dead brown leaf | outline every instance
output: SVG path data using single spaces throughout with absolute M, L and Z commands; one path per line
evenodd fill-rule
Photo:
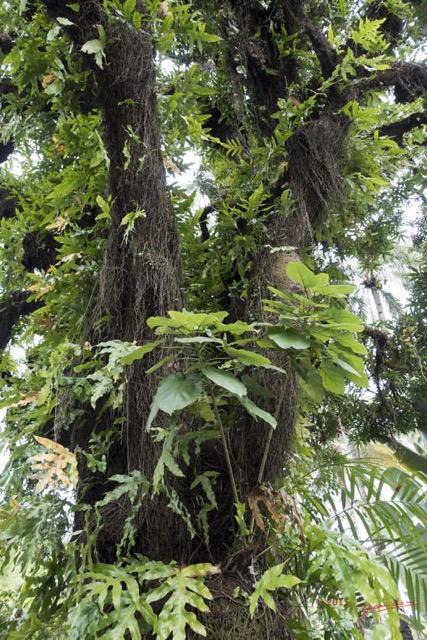
M 14 408 L 27 405 L 38 399 L 39 395 L 40 397 L 40 392 L 37 392 L 37 393 L 27 396 L 24 397 L 20 400 L 19 401 L 9 405 L 8 406 L 7 408 Z
M 53 73 L 49 74 L 48 74 L 43 77 L 41 83 L 43 88 L 45 88 L 50 84 L 56 80 L 58 79 L 57 75 Z
M 49 439 L 39 436 L 34 436 L 37 442 L 53 453 L 41 453 L 30 457 L 32 469 L 35 473 L 29 477 L 38 481 L 34 490 L 35 494 L 38 494 L 46 488 L 53 488 L 58 481 L 65 487 L 73 486 L 75 473 L 76 461 L 74 454 L 60 444 Z M 70 470 L 68 476 L 64 469 L 70 464 Z
M 274 493 L 270 488 L 263 485 L 250 492 L 247 497 L 248 504 L 256 524 L 259 529 L 264 532 L 265 530 L 265 526 L 259 504 L 264 505 L 273 520 L 278 526 L 279 532 L 283 527 L 284 521 L 283 516 L 280 516 L 277 510 L 274 500 Z

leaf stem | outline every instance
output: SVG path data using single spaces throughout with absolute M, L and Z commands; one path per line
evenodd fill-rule
M 258 474 L 257 481 L 257 485 L 260 485 L 262 483 L 270 449 L 274 430 L 274 427 L 270 426 L 265 445 L 263 455 Z M 285 394 L 285 387 L 283 384 L 281 391 L 274 416 L 277 421 Z M 251 536 L 254 532 L 255 519 L 252 514 L 249 531 Z
M 257 481 L 258 485 L 262 483 L 264 474 L 269 452 L 274 431 L 274 427 L 270 426 L 269 432 L 267 438 L 259 471 Z M 274 417 L 277 421 L 284 398 L 285 394 L 285 386 L 282 386 L 280 396 L 277 404 L 276 409 Z
M 234 502 L 237 503 L 239 502 L 239 498 L 232 465 L 230 454 L 228 447 L 226 436 L 223 424 L 212 388 L 211 389 L 211 395 L 213 406 L 214 413 L 220 430 L 226 462 L 232 490 Z

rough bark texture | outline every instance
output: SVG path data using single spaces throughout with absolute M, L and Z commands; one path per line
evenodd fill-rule
M 110 161 L 109 188 L 114 204 L 97 299 L 87 336 L 91 342 L 118 339 L 143 343 L 154 338 L 146 324 L 147 317 L 166 314 L 167 310 L 182 307 L 179 256 L 179 239 L 166 186 L 165 174 L 161 154 L 156 99 L 156 82 L 150 33 L 147 24 L 137 31 L 122 25 L 106 25 L 107 45 L 105 69 L 96 71 L 100 103 L 104 118 L 104 139 Z M 84 492 L 84 500 L 94 504 L 106 492 L 105 479 L 114 473 L 128 473 L 137 468 L 151 478 L 161 450 L 144 428 L 158 380 L 155 376 L 148 377 L 145 372 L 159 357 L 155 355 L 144 359 L 144 364 L 133 364 L 128 373 L 120 436 L 110 449 L 107 470 L 103 483 Z M 188 561 L 189 536 L 186 526 L 160 499 L 143 506 L 140 515 L 138 549 L 146 555 L 167 561 L 177 557 Z M 113 560 L 116 546 L 121 537 L 123 524 L 128 513 L 126 501 L 120 508 L 106 509 L 103 513 L 103 527 L 98 540 L 99 552 L 105 560 Z M 125 215 L 136 212 L 138 216 L 133 230 L 127 238 L 122 221 Z M 84 446 L 91 435 L 90 428 L 75 434 L 75 442 Z M 91 484 L 93 479 L 82 462 L 81 475 Z M 93 24 L 85 19 L 84 27 L 88 38 Z M 88 16 L 96 16 L 96 6 Z
M 207 582 L 213 597 L 209 613 L 201 618 L 206 627 L 208 640 L 260 640 L 266 638 L 273 640 L 291 640 L 295 637 L 289 630 L 287 621 L 292 617 L 292 610 L 286 602 L 282 601 L 277 604 L 277 611 L 275 612 L 263 606 L 252 621 L 249 615 L 247 606 L 239 603 L 233 595 L 233 591 L 237 588 L 249 591 L 252 589 L 253 581 L 244 577 L 239 572 L 230 571 L 223 575 L 212 578 Z M 191 632 L 188 635 L 188 640 L 196 640 L 201 637 Z
M 312 243 L 313 229 L 322 218 L 329 203 L 339 195 L 345 158 L 344 144 L 349 125 L 348 118 L 334 115 L 339 99 L 333 94 L 329 105 L 311 121 L 297 129 L 289 142 L 287 152 L 288 170 L 277 185 L 269 185 L 274 213 L 270 216 L 266 243 L 272 247 L 294 246 L 293 253 L 272 252 L 262 246 L 254 256 L 252 274 L 253 294 L 245 306 L 236 300 L 232 315 L 250 320 L 263 318 L 262 300 L 270 296 L 267 286 L 271 285 L 286 291 L 293 286 L 285 274 L 287 262 L 299 260 L 303 250 Z M 277 31 L 284 27 L 288 35 L 304 32 L 317 50 L 325 76 L 331 75 L 338 61 L 337 57 L 320 31 L 309 24 L 303 15 L 304 3 L 278 0 L 264 10 L 258 2 L 242 3 L 228 2 L 223 32 L 228 44 L 228 69 L 231 84 L 234 88 L 234 108 L 237 122 L 243 116 L 246 93 L 251 97 L 244 118 L 249 119 L 261 138 L 272 133 L 277 122 L 272 116 L 277 110 L 278 100 L 290 97 L 290 89 L 297 78 L 297 62 L 292 54 L 282 55 L 277 49 L 272 24 Z M 262 383 L 273 392 L 273 400 L 267 401 L 263 407 L 277 416 L 278 426 L 273 435 L 263 480 L 273 482 L 282 475 L 287 456 L 292 446 L 297 398 L 296 374 L 279 354 L 274 363 L 287 371 L 287 376 L 269 371 L 263 375 Z M 240 488 L 245 496 L 259 481 L 259 470 L 268 435 L 268 431 L 242 414 L 230 437 Z M 280 213 L 280 198 L 283 188 L 290 187 L 297 204 L 288 217 Z M 242 64 L 247 72 L 243 76 L 237 69 Z
M 160 150 L 160 136 L 157 117 L 155 73 L 150 35 L 144 27 L 138 33 L 120 25 L 107 28 L 107 37 L 111 43 L 106 52 L 108 63 L 104 72 L 98 72 L 100 95 L 103 107 L 106 145 L 110 160 L 110 191 L 114 199 L 111 226 L 102 270 L 98 301 L 94 314 L 95 321 L 109 313 L 109 321 L 90 331 L 90 337 L 97 342 L 107 337 L 143 343 L 153 337 L 146 324 L 147 318 L 154 315 L 166 315 L 167 310 L 182 307 L 179 259 L 179 239 L 166 187 L 165 176 Z M 150 478 L 160 451 L 144 428 L 158 379 L 146 376 L 144 372 L 151 364 L 146 358 L 143 365 L 133 366 L 129 374 L 125 403 L 125 421 L 118 453 L 123 459 L 123 473 L 139 468 Z M 184 522 L 157 504 L 141 516 L 141 545 L 143 552 L 150 556 L 171 560 L 177 551 L 185 557 L 184 549 L 190 543 Z M 124 227 L 120 224 L 126 214 L 138 211 L 142 213 L 128 239 L 124 238 Z M 124 156 L 125 144 L 129 148 L 130 160 Z M 135 135 L 132 140 L 128 134 L 129 126 Z M 152 365 L 159 357 L 155 354 Z
M 297 64 L 294 56 L 281 56 L 271 26 L 279 29 L 282 23 L 291 34 L 297 26 L 297 16 L 301 11 L 301 2 L 286 2 L 279 1 L 272 3 L 274 7 L 264 8 L 260 3 L 253 0 L 243 3 L 230 0 L 226 5 L 224 30 L 228 44 L 227 61 L 231 82 L 238 94 L 243 84 L 251 99 L 249 108 L 252 112 L 260 132 L 264 135 L 271 135 L 275 125 L 270 116 L 277 111 L 277 99 L 287 97 L 289 85 L 296 79 Z M 242 69 L 246 70 L 242 76 Z

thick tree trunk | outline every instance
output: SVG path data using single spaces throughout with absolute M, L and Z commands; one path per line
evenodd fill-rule
M 82 6 L 78 16 L 66 7 L 47 0 L 45 4 L 50 15 L 67 17 L 75 23 L 69 29 L 70 37 L 78 47 L 98 35 L 97 25 L 102 24 L 106 34 L 105 60 L 101 69 L 89 58 L 97 84 L 99 104 L 103 114 L 104 140 L 109 159 L 109 191 L 112 201 L 111 222 L 96 301 L 86 331 L 86 339 L 92 343 L 117 339 L 142 344 L 154 338 L 146 323 L 151 315 L 165 315 L 168 309 L 182 308 L 179 237 L 166 184 L 157 111 L 155 65 L 149 24 L 144 24 L 138 30 L 124 24 L 110 22 L 103 13 L 101 3 L 91 1 Z M 160 358 L 157 353 L 129 367 L 122 411 L 105 414 L 99 419 L 89 413 L 86 425 L 76 427 L 72 436 L 73 445 L 85 449 L 93 433 L 115 428 L 117 437 L 110 443 L 105 474 L 95 474 L 88 469 L 84 458 L 80 459 L 80 501 L 93 505 L 112 487 L 107 478 L 116 473 L 126 474 L 136 469 L 151 478 L 160 453 L 159 445 L 155 444 L 145 425 L 159 377 L 146 375 L 145 371 Z M 182 519 L 167 508 L 167 501 L 158 498 L 142 505 L 138 530 L 137 550 L 150 557 L 167 561 L 173 558 L 185 562 L 189 560 L 191 542 L 188 530 Z M 129 505 L 125 502 L 101 511 L 102 527 L 97 542 L 99 558 L 105 561 L 114 561 L 117 545 L 120 541 L 125 520 L 129 513 Z M 129 214 L 134 215 L 132 230 L 122 220 Z M 77 514 L 76 529 L 83 529 L 83 515 Z
M 154 338 L 145 321 L 152 315 L 166 315 L 168 310 L 183 307 L 179 258 L 179 238 L 166 185 L 160 146 L 160 136 L 157 113 L 155 68 L 149 30 L 143 27 L 139 32 L 117 24 L 107 29 L 106 69 L 97 73 L 104 117 L 104 138 L 110 161 L 110 193 L 114 201 L 111 224 L 101 276 L 98 300 L 93 314 L 94 326 L 89 331 L 89 337 L 96 342 L 109 339 L 136 341 L 139 345 Z M 129 368 L 123 409 L 125 417 L 120 437 L 111 447 L 105 479 L 115 473 L 128 473 L 137 468 L 151 478 L 160 453 L 159 445 L 154 444 L 152 435 L 144 429 L 159 378 L 145 373 L 159 358 L 158 352 Z M 159 498 L 142 505 L 139 524 L 138 550 L 147 556 L 168 561 L 174 558 L 189 562 L 190 537 L 185 522 L 168 508 L 165 501 Z M 98 539 L 100 555 L 111 560 L 114 556 L 114 548 L 120 539 L 126 514 L 126 508 L 121 517 L 107 509 L 104 514 L 104 526 Z M 122 218 L 129 213 L 137 213 L 134 230 L 126 236 Z M 96 491 L 92 497 L 92 503 L 101 497 Z M 103 323 L 101 319 L 108 315 L 108 320 Z
M 104 120 L 104 138 L 110 162 L 110 194 L 113 200 L 111 224 L 96 304 L 86 338 L 93 342 L 115 339 L 142 342 L 153 339 L 146 326 L 147 318 L 182 306 L 178 236 L 167 192 L 160 148 L 160 136 L 157 116 L 154 59 L 148 24 L 137 30 L 123 24 L 112 24 L 104 17 L 100 3 L 90 0 L 73 20 L 78 25 L 69 27 L 70 36 L 79 47 L 97 35 L 97 24 L 104 24 L 107 40 L 103 69 L 94 68 Z M 248 317 L 261 313 L 261 301 L 267 294 L 266 286 L 270 283 L 285 289 L 291 285 L 284 274 L 287 261 L 298 258 L 299 252 L 310 243 L 313 221 L 324 209 L 329 197 L 336 187 L 341 146 L 347 127 L 327 115 L 301 131 L 290 146 L 290 166 L 295 167 L 288 177 L 297 201 L 295 212 L 286 218 L 279 211 L 271 218 L 268 240 L 272 247 L 295 246 L 293 255 L 271 254 L 262 247 L 254 259 L 255 296 L 242 313 Z M 150 557 L 167 561 L 173 558 L 187 563 L 196 559 L 225 563 L 234 541 L 233 520 L 233 498 L 222 449 L 215 441 L 204 447 L 195 468 L 208 468 L 220 473 L 216 490 L 219 509 L 211 514 L 211 546 L 208 551 L 200 541 L 192 541 L 182 519 L 173 514 L 162 499 L 147 501 L 141 508 L 136 550 Z M 122 417 L 121 432 L 110 447 L 105 475 L 94 477 L 81 460 L 82 501 L 94 505 L 109 488 L 107 480 L 111 475 L 139 469 L 150 479 L 160 453 L 159 448 L 144 428 L 158 379 L 146 376 L 145 371 L 158 357 L 154 355 L 131 367 L 128 373 L 123 416 L 104 416 L 101 422 L 90 420 L 84 429 L 78 428 L 73 435 L 75 444 L 85 448 L 93 432 L 103 430 Z M 269 440 L 269 431 L 245 416 L 230 432 L 230 445 L 241 501 L 262 480 L 273 482 L 282 474 L 285 454 L 289 451 L 294 425 L 296 398 L 296 376 L 282 357 L 276 362 L 287 369 L 287 374 L 267 373 L 264 382 L 273 391 L 273 399 L 265 407 L 277 416 L 278 426 L 273 435 L 264 471 L 260 473 L 262 459 Z M 274 122 L 271 117 L 280 98 L 286 97 L 287 87 L 295 75 L 295 60 L 280 57 L 270 30 L 266 28 L 260 50 L 254 51 L 251 44 L 260 23 L 270 17 L 257 3 L 250 3 L 247 13 L 231 1 L 230 6 L 236 23 L 246 36 L 238 42 L 230 38 L 229 71 L 232 83 L 236 83 L 235 56 L 245 56 L 248 73 L 245 84 L 251 95 L 255 126 L 261 136 L 272 133 Z M 105 509 L 102 513 L 102 528 L 97 540 L 100 558 L 112 562 L 128 511 L 125 504 L 119 509 Z M 291 31 L 297 27 L 298 4 L 275 2 L 274 14 L 278 27 L 283 19 Z M 189 497 L 192 478 L 184 478 L 175 488 L 191 515 L 196 511 L 195 498 Z M 319 151 L 310 159 L 312 147 L 319 148 L 332 127 L 336 144 L 328 157 Z M 127 236 L 122 222 L 125 215 L 136 214 L 135 227 Z M 47 10 L 57 16 L 69 10 L 52 1 L 46 0 Z M 325 171 L 310 180 L 310 166 L 323 166 Z M 282 187 L 276 185 L 271 188 L 272 200 L 280 200 Z M 305 170 L 299 182 L 298 171 L 302 166 Z
M 104 24 L 107 41 L 103 68 L 94 67 L 94 75 L 97 81 L 100 106 L 104 116 L 104 139 L 110 162 L 109 178 L 110 194 L 113 202 L 111 223 L 96 303 L 86 337 L 93 343 L 115 339 L 143 342 L 153 338 L 145 323 L 151 315 L 165 315 L 167 310 L 182 307 L 178 235 L 167 191 L 160 147 L 160 135 L 157 114 L 154 57 L 148 24 L 137 30 L 123 24 L 110 24 L 96 1 L 88 2 L 77 16 L 55 2 L 46 0 L 46 8 L 52 15 L 72 18 L 75 25 L 69 28 L 70 36 L 79 47 L 97 35 L 97 24 Z M 155 354 L 132 366 L 128 372 L 123 416 L 109 415 L 96 422 L 90 417 L 85 428 L 76 428 L 73 437 L 74 445 L 85 449 L 93 432 L 102 431 L 122 417 L 121 433 L 110 446 L 105 474 L 95 476 L 80 460 L 81 500 L 93 506 L 110 487 L 107 481 L 110 475 L 138 470 L 151 477 L 160 453 L 159 447 L 144 429 L 152 398 L 159 378 L 146 376 L 145 372 L 159 357 Z M 212 548 L 207 552 L 199 541 L 191 541 L 186 524 L 168 508 L 165 500 L 159 499 L 145 502 L 141 509 L 137 550 L 152 558 L 190 562 L 195 558 L 225 561 L 233 541 L 233 499 L 222 448 L 215 443 L 205 448 L 196 464 L 199 469 L 205 464 L 220 473 L 217 492 L 220 508 L 212 518 Z M 284 455 L 292 436 L 296 396 L 294 375 L 290 370 L 288 377 L 270 376 L 266 381 L 277 397 L 282 396 L 280 407 L 272 407 L 278 416 L 279 426 L 275 433 L 264 477 L 272 482 L 282 472 Z M 233 429 L 230 437 L 241 499 L 253 488 L 258 479 L 260 464 L 268 433 L 246 419 L 242 429 Z M 129 508 L 124 504 L 118 509 L 105 509 L 102 513 L 102 528 L 98 538 L 98 551 L 101 559 L 112 562 Z M 271 223 L 271 233 L 275 244 L 294 242 L 302 249 L 311 235 L 305 217 L 302 228 L 297 213 L 284 229 L 282 218 L 278 214 Z M 278 264 L 264 254 L 258 260 L 269 266 L 255 275 L 260 281 L 257 306 Z M 188 498 L 192 478 L 187 478 L 175 487 L 190 513 L 195 511 L 194 498 Z M 134 229 L 128 234 L 122 222 L 125 215 L 136 214 Z M 282 83 L 270 100 L 268 115 L 284 89 Z M 254 103 L 261 108 L 261 94 L 257 93 Z M 82 528 L 82 517 L 77 517 L 76 528 Z M 253 91 L 258 83 L 253 77 Z
M 123 25 L 104 24 L 108 41 L 104 69 L 95 70 L 104 120 L 104 138 L 110 162 L 110 192 L 113 202 L 111 223 L 97 299 L 86 337 L 93 343 L 114 339 L 143 342 L 153 338 L 146 325 L 147 318 L 153 315 L 165 315 L 167 310 L 182 307 L 179 261 L 179 240 L 167 192 L 161 154 L 156 105 L 154 57 L 148 29 L 133 30 Z M 208 550 L 200 540 L 192 540 L 182 519 L 169 509 L 166 500 L 160 497 L 142 503 L 135 550 L 151 558 L 166 561 L 173 559 L 186 563 L 197 561 L 223 561 L 223 572 L 218 581 L 211 585 L 214 598 L 210 614 L 205 621 L 211 638 L 234 638 L 257 639 L 261 637 L 288 639 L 286 604 L 280 604 L 278 616 L 263 614 L 251 621 L 247 608 L 234 600 L 233 589 L 240 584 L 249 589 L 246 562 L 243 574 L 234 567 L 225 568 L 235 534 L 233 530 L 233 501 L 222 449 L 215 442 L 204 449 L 194 465 L 220 471 L 217 493 L 219 508 L 212 518 L 212 547 Z M 121 434 L 110 446 L 105 474 L 95 476 L 80 460 L 81 502 L 94 505 L 109 488 L 108 478 L 115 473 L 129 473 L 136 468 L 151 478 L 160 453 L 159 447 L 144 427 L 159 378 L 146 376 L 145 371 L 159 356 L 155 355 L 131 366 L 128 373 Z M 260 441 L 258 425 L 243 433 L 236 429 L 232 437 L 242 501 L 255 482 L 267 431 Z M 97 549 L 100 560 L 114 562 L 116 547 L 120 540 L 129 508 L 125 502 L 101 509 L 102 527 L 97 538 Z M 282 471 L 284 450 L 293 428 L 295 397 L 295 381 L 291 374 L 288 379 L 275 381 L 275 392 L 285 385 L 286 403 L 286 421 L 280 423 L 279 436 L 266 477 L 272 480 Z M 119 416 L 111 413 L 100 422 L 88 420 L 86 427 L 75 430 L 74 443 L 84 448 L 93 433 L 111 426 Z M 92 2 L 92 11 L 85 14 L 77 32 L 70 35 L 80 43 L 93 37 L 93 23 L 83 21 L 94 16 L 102 22 L 102 16 Z M 193 478 L 183 478 L 175 488 L 189 512 L 194 515 L 198 508 L 190 494 L 190 485 Z M 134 229 L 127 237 L 122 222 L 125 215 L 138 211 Z M 77 516 L 76 529 L 83 528 L 83 516 Z
M 181 281 L 178 234 L 167 189 L 161 153 L 156 97 L 156 81 L 152 47 L 148 26 L 137 31 L 120 24 L 106 28 L 108 42 L 105 69 L 97 73 L 104 118 L 104 138 L 110 162 L 110 193 L 113 199 L 112 217 L 96 307 L 93 315 L 94 325 L 89 331 L 89 339 L 97 342 L 108 339 L 135 341 L 140 345 L 154 337 L 145 322 L 152 315 L 166 315 L 167 310 L 182 307 Z M 159 378 L 146 376 L 145 371 L 160 358 L 156 353 L 129 368 L 125 396 L 125 418 L 120 438 L 111 448 L 106 477 L 118 472 L 124 474 L 138 468 L 150 479 L 159 456 L 159 448 L 144 428 Z M 142 508 L 139 547 L 144 554 L 166 560 L 185 557 L 185 550 L 189 545 L 189 535 L 184 522 L 158 501 Z M 120 540 L 123 524 L 116 514 L 109 513 L 104 516 L 115 521 L 105 525 L 103 531 L 112 533 L 111 539 L 101 533 L 100 543 L 110 550 Z M 126 236 L 126 227 L 122 223 L 124 215 L 136 213 L 135 228 Z
M 334 93 L 329 104 L 311 121 L 297 128 L 287 145 L 286 163 L 288 167 L 281 179 L 267 186 L 274 215 L 270 215 L 266 240 L 253 257 L 253 295 L 246 305 L 237 300 L 232 315 L 250 321 L 254 318 L 268 320 L 263 311 L 262 300 L 270 297 L 268 284 L 286 292 L 295 287 L 286 275 L 286 267 L 289 262 L 300 260 L 303 251 L 313 243 L 313 229 L 320 221 L 331 201 L 339 195 L 344 161 L 344 143 L 350 122 L 345 116 L 336 115 L 339 99 Z M 258 135 L 261 146 L 263 137 L 272 135 L 277 122 L 274 117 L 279 101 L 290 97 L 289 90 L 297 75 L 297 62 L 292 52 L 285 56 L 278 51 L 272 24 L 279 32 L 283 27 L 289 35 L 299 36 L 305 32 L 318 51 L 325 76 L 331 75 L 337 63 L 336 56 L 321 32 L 311 27 L 304 17 L 304 3 L 291 1 L 275 0 L 266 8 L 258 2 L 239 3 L 229 0 L 226 18 L 221 32 L 228 45 L 227 59 L 230 84 L 234 90 L 234 104 L 230 105 L 235 110 L 236 122 L 242 117 L 251 123 L 251 135 Z M 267 429 L 243 416 L 231 434 L 232 451 L 242 492 L 246 496 L 261 480 L 273 482 L 282 476 L 293 438 L 297 400 L 297 386 L 296 375 L 284 356 L 276 353 L 274 363 L 287 371 L 286 375 L 268 371 L 263 375 L 263 384 L 273 392 L 273 398 L 265 403 L 264 408 L 277 417 L 278 425 L 271 437 Z M 295 203 L 293 211 L 284 216 L 280 203 L 283 190 L 290 187 Z M 268 449 L 267 463 L 261 478 L 260 466 L 267 445 Z M 239 73 L 239 68 L 243 65 L 246 74 Z M 250 150 L 250 139 L 245 145 Z

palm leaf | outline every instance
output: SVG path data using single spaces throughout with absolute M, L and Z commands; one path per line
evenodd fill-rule
M 409 471 L 424 473 L 427 478 L 427 456 L 416 452 L 402 443 L 401 443 L 395 439 L 389 439 L 387 443 L 400 463 L 406 467 Z
M 379 465 L 353 459 L 350 464 L 344 463 L 339 474 L 341 487 L 338 492 L 325 494 L 320 502 L 333 514 L 336 528 L 343 533 L 351 531 L 352 535 L 360 542 L 368 541 L 387 567 L 395 580 L 399 582 L 410 603 L 417 603 L 404 612 L 417 624 L 421 624 L 421 617 L 427 615 L 427 498 L 426 487 L 422 480 L 423 476 L 419 477 L 394 468 L 385 468 Z M 311 500 L 309 490 L 301 497 L 310 504 L 310 509 L 314 510 L 317 503 Z

